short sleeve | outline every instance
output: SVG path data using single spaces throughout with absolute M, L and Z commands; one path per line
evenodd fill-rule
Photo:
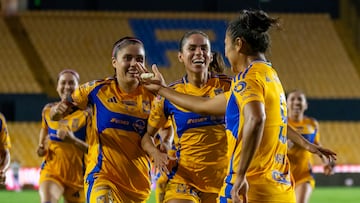
M 152 104 L 152 109 L 151 107 L 150 115 L 148 120 L 148 124 L 153 127 L 156 128 L 160 128 L 167 124 L 168 120 L 164 112 L 164 98 L 159 96 L 155 98 Z

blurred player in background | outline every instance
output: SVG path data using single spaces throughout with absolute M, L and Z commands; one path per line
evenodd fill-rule
M 77 108 L 84 109 L 90 104 L 93 113 L 92 132 L 92 136 L 95 136 L 96 141 L 89 146 L 89 159 L 87 164 L 85 176 L 86 180 L 85 187 L 87 202 L 93 203 L 102 202 L 124 202 L 128 203 L 137 202 L 145 202 L 149 197 L 151 190 L 151 163 L 149 158 L 145 152 L 141 149 L 140 142 L 142 137 L 145 133 L 152 102 L 155 95 L 140 85 L 139 78 L 140 76 L 135 66 L 136 63 L 145 64 L 145 50 L 142 42 L 138 39 L 131 37 L 124 37 L 114 43 L 112 53 L 112 62 L 115 72 L 115 77 L 111 77 L 101 80 L 92 81 L 82 85 L 76 89 L 69 99 L 72 103 L 63 102 L 53 110 L 52 118 L 58 120 L 62 118 L 68 114 L 69 109 L 75 105 Z
M 10 151 L 9 151 L 11 147 L 10 137 L 8 133 L 7 125 L 6 120 L 3 114 L 1 112 L 0 115 L 0 184 L 5 184 L 6 176 L 5 176 L 10 164 Z
M 84 178 L 83 178 L 85 166 L 85 153 L 87 152 L 86 135 L 86 130 L 87 124 L 90 120 L 90 116 L 89 112 L 76 109 L 68 109 L 73 113 L 58 121 L 51 120 L 50 115 L 51 108 L 58 105 L 62 102 L 67 102 L 68 96 L 78 87 L 79 81 L 79 75 L 76 71 L 69 69 L 65 69 L 58 74 L 57 91 L 62 101 L 48 104 L 43 108 L 42 115 L 42 124 L 39 137 L 39 145 L 37 150 L 38 156 L 44 156 L 43 162 L 41 166 L 39 185 L 39 192 L 42 203 L 57 203 L 62 195 L 66 203 L 81 203 L 85 202 L 84 185 Z
M 295 183 L 296 203 L 308 203 L 313 189 L 315 186 L 315 182 L 314 175 L 312 172 L 312 167 L 313 163 L 312 154 L 303 148 L 294 143 L 289 140 L 288 145 L 289 148 L 288 153 L 291 169 L 291 173 L 295 179 Z M 307 117 L 304 113 L 308 107 L 307 100 L 305 94 L 299 90 L 295 90 L 288 93 L 287 101 L 288 107 L 288 124 L 298 131 L 302 136 L 310 142 L 315 144 L 320 145 L 320 136 L 319 125 L 317 121 L 313 118 Z M 324 171 L 325 175 L 331 175 L 333 172 L 334 162 L 328 161 L 325 157 L 321 156 L 321 158 L 324 164 Z
M 177 164 L 169 170 L 164 202 L 181 202 L 208 203 L 215 202 L 226 172 L 228 161 L 226 154 L 227 145 L 224 122 L 224 116 L 213 116 L 196 114 L 179 107 L 167 100 L 162 98 L 158 98 L 151 112 L 147 132 L 142 141 L 143 149 L 154 158 L 155 166 L 159 167 L 159 160 L 161 165 L 168 161 L 166 154 L 162 154 L 154 146 L 149 138 L 155 135 L 158 129 L 170 118 L 175 131 L 174 142 L 176 148 Z M 224 68 L 222 58 L 218 56 L 215 61 L 211 52 L 210 41 L 208 35 L 201 31 L 193 30 L 184 34 L 179 44 L 178 60 L 185 65 L 186 75 L 177 81 L 170 85 L 175 91 L 205 97 L 212 97 L 229 90 L 231 82 L 231 78 L 223 74 L 218 74 L 216 71 L 222 72 Z M 167 172 L 168 168 L 160 168 Z M 211 62 L 218 63 L 210 65 Z
M 225 178 L 225 182 L 219 194 L 219 202 L 227 203 L 232 202 L 256 202 L 269 203 L 278 202 L 295 203 L 294 183 L 291 178 L 289 164 L 287 157 L 287 135 L 294 142 L 306 148 L 312 152 L 335 158 L 336 154 L 329 150 L 310 143 L 290 127 L 287 126 L 287 112 L 285 95 L 280 81 L 275 70 L 265 57 L 265 53 L 269 47 L 270 39 L 268 31 L 270 27 L 278 25 L 278 19 L 273 18 L 263 11 L 259 10 L 242 10 L 236 19 L 231 21 L 227 27 L 225 41 L 225 54 L 229 61 L 233 72 L 237 74 L 234 78 L 230 91 L 213 97 L 197 97 L 180 93 L 167 86 L 161 74 L 155 64 L 151 67 L 156 76 L 150 80 L 144 80 L 144 85 L 150 90 L 163 96 L 168 100 L 182 107 L 201 114 L 226 115 L 226 126 L 228 141 L 228 156 L 230 160 L 228 174 Z M 138 63 L 138 71 L 147 72 L 146 68 Z

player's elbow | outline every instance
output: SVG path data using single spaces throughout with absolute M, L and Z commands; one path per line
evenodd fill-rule
M 264 114 L 258 114 L 254 115 L 250 115 L 248 119 L 248 123 L 253 126 L 260 127 L 265 125 L 266 117 L 266 115 Z

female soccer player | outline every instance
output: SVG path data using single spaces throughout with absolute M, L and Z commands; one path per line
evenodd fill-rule
M 159 153 L 154 146 L 148 136 L 154 136 L 154 133 L 170 118 L 175 131 L 174 142 L 176 148 L 177 160 L 177 164 L 171 168 L 165 194 L 164 201 L 169 203 L 174 202 L 216 202 L 217 195 L 220 190 L 226 171 L 228 160 L 226 153 L 227 145 L 224 122 L 224 116 L 213 116 L 196 114 L 180 108 L 167 100 L 159 99 L 151 112 L 148 126 L 148 130 L 144 137 L 142 142 L 144 150 L 148 152 L 155 160 L 155 165 L 157 165 L 158 157 Z M 218 74 L 208 70 L 211 67 L 217 70 L 222 68 L 218 64 L 209 66 L 213 60 L 209 38 L 204 32 L 197 30 L 193 30 L 184 34 L 180 42 L 178 57 L 180 62 L 185 65 L 186 75 L 177 81 L 170 85 L 175 91 L 203 97 L 212 97 L 229 90 L 231 82 L 231 78 L 223 74 Z
M 228 154 L 230 161 L 225 181 L 218 198 L 220 202 L 280 202 L 295 203 L 294 184 L 291 179 L 287 154 L 287 136 L 294 141 L 314 153 L 324 154 L 333 158 L 336 154 L 331 151 L 309 143 L 293 130 L 287 126 L 287 112 L 285 95 L 280 81 L 275 70 L 265 56 L 270 40 L 268 32 L 269 28 L 278 24 L 278 20 L 269 16 L 262 10 L 242 10 L 238 17 L 231 21 L 227 27 L 225 41 L 225 54 L 229 61 L 233 72 L 238 74 L 233 79 L 230 91 L 212 98 L 206 97 L 197 97 L 179 93 L 166 86 L 163 77 L 154 64 L 153 67 L 155 79 L 144 80 L 144 85 L 153 91 L 158 93 L 177 105 L 201 114 L 225 115 L 228 145 Z M 138 71 L 147 72 L 146 68 L 138 63 Z
M 93 110 L 91 136 L 95 136 L 93 143 L 89 147 L 89 157 L 86 169 L 85 177 L 86 181 L 85 186 L 87 202 L 93 203 L 100 202 L 146 202 L 150 194 L 151 188 L 151 182 L 150 171 L 151 163 L 148 156 L 141 148 L 140 142 L 142 137 L 145 133 L 152 102 L 155 95 L 140 85 L 139 79 L 140 75 L 135 66 L 136 63 L 145 64 L 145 52 L 143 44 L 140 40 L 130 37 L 124 37 L 119 40 L 113 45 L 112 56 L 112 64 L 115 70 L 115 77 L 111 77 L 101 80 L 97 80 L 84 84 L 77 88 L 69 98 L 70 102 L 63 102 L 52 110 L 54 119 L 60 119 L 67 115 L 69 109 L 73 106 L 77 108 L 84 109 L 89 105 Z
M 288 155 L 291 167 L 291 173 L 293 176 L 295 181 L 295 185 L 296 203 L 305 203 L 309 202 L 312 191 L 315 186 L 315 180 L 312 171 L 312 166 L 313 162 L 311 153 L 289 140 L 288 143 L 289 148 Z M 302 136 L 310 142 L 315 144 L 320 145 L 320 137 L 319 124 L 314 118 L 308 117 L 304 114 L 308 107 L 307 100 L 305 94 L 299 90 L 295 90 L 288 93 L 287 101 L 288 107 L 288 124 L 298 131 Z M 324 164 L 324 171 L 325 175 L 331 175 L 333 172 L 334 162 L 329 161 L 323 157 L 321 157 Z
M 43 108 L 42 115 L 42 125 L 39 137 L 39 145 L 37 150 L 38 156 L 44 156 L 43 162 L 41 168 L 39 184 L 39 190 L 40 198 L 42 203 L 57 203 L 62 195 L 66 203 L 81 203 L 85 202 L 83 173 L 84 175 L 84 157 L 87 150 L 86 137 L 86 128 L 89 121 L 90 114 L 86 111 L 75 109 L 68 109 L 74 113 L 65 117 L 59 121 L 53 121 L 50 117 L 50 111 L 53 106 L 57 106 L 62 102 L 67 102 L 67 98 L 79 84 L 79 75 L 76 71 L 69 69 L 65 69 L 58 74 L 57 91 L 62 101 L 48 104 Z

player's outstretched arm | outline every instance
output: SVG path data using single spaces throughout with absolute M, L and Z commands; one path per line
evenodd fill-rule
M 82 151 L 86 153 L 88 152 L 88 144 L 75 136 L 73 132 L 68 125 L 67 127 L 66 125 L 66 129 L 59 129 L 57 133 L 57 137 L 64 141 L 65 142 L 73 144 L 77 147 Z
M 221 115 L 225 115 L 227 102 L 225 97 L 222 93 L 218 95 L 213 98 L 202 97 L 189 95 L 180 93 L 165 85 L 165 81 L 162 75 L 159 71 L 156 65 L 152 65 L 152 70 L 154 73 L 154 77 L 149 79 L 141 79 L 143 82 L 143 84 L 147 89 L 164 97 L 177 105 L 196 113 L 202 114 Z M 137 68 L 140 73 L 145 73 L 150 72 L 142 64 L 138 63 Z
M 329 162 L 332 162 L 337 159 L 336 158 L 337 154 L 331 150 L 329 149 L 327 149 L 315 144 L 313 144 L 308 141 L 295 130 L 290 126 L 288 124 L 287 131 L 287 135 L 290 140 L 295 143 L 299 145 L 308 151 L 312 153 L 317 154 L 320 156 L 325 156 L 327 159 L 328 157 Z

